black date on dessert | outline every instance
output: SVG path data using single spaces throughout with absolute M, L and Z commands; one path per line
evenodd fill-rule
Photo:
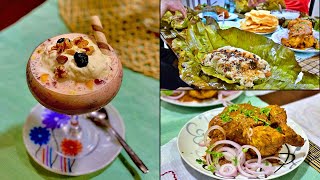
M 74 55 L 75 63 L 76 61 L 77 66 L 81 68 L 87 66 L 88 62 L 88 55 L 87 57 L 86 53 L 80 53 L 76 52 Z
M 62 38 L 58 39 L 57 43 L 61 43 L 64 42 L 65 38 Z

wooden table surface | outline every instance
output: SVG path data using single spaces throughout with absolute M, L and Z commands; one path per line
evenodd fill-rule
M 283 105 L 309 97 L 318 93 L 320 93 L 320 91 L 318 90 L 307 90 L 301 91 L 301 90 L 299 91 L 277 91 L 264 95 L 258 96 L 259 98 L 269 104 L 272 104 Z

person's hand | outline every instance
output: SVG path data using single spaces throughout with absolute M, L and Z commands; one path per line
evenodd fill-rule
M 161 17 L 168 11 L 174 12 L 176 11 L 180 11 L 184 17 L 187 17 L 186 9 L 184 7 L 181 1 L 182 0 L 161 0 L 161 5 L 160 9 L 161 13 Z

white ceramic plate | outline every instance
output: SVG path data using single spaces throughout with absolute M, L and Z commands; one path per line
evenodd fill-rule
M 202 158 L 205 153 L 206 148 L 198 145 L 203 139 L 203 135 L 206 131 L 209 123 L 212 118 L 222 112 L 223 108 L 218 108 L 203 113 L 195 117 L 188 122 L 184 126 L 181 130 L 178 136 L 177 144 L 179 152 L 183 160 L 190 166 L 194 169 L 201 173 L 206 175 L 212 177 L 219 179 L 224 179 L 221 177 L 216 176 L 211 172 L 204 169 L 201 164 L 197 163 L 196 159 Z M 304 146 L 300 147 L 296 147 L 288 145 L 287 146 L 283 145 L 280 153 L 287 153 L 289 149 L 289 152 L 295 155 L 295 159 L 290 163 L 281 167 L 276 173 L 272 175 L 267 177 L 266 179 L 271 179 L 279 177 L 284 175 L 292 171 L 300 165 L 304 161 L 307 156 L 309 149 L 309 142 L 306 135 L 300 126 L 293 121 L 288 118 L 287 123 L 296 133 L 302 136 L 305 140 Z M 281 154 L 280 157 L 285 160 L 288 155 Z M 287 162 L 291 161 L 293 156 L 289 156 Z M 243 176 L 237 175 L 237 179 L 244 178 Z
M 288 34 L 289 30 L 287 29 L 283 29 L 278 31 L 273 34 L 272 33 L 271 39 L 276 43 L 281 44 L 281 39 L 284 38 L 288 38 Z M 314 49 L 316 48 L 311 48 L 301 49 L 289 48 L 292 50 L 297 52 L 308 53 L 320 52 L 320 50 Z M 319 42 L 319 32 L 315 31 L 313 31 L 313 35 Z
M 229 17 L 226 19 L 223 20 L 228 21 L 234 20 L 238 18 L 238 15 L 233 13 L 230 13 L 229 11 Z M 207 15 L 205 16 L 209 16 L 212 17 L 216 19 L 215 17 L 217 16 L 216 13 L 212 12 L 207 12 Z M 197 15 L 201 18 L 205 17 L 203 15 L 203 14 L 204 13 L 200 13 Z M 217 17 L 218 19 L 216 20 L 221 21 L 224 19 L 221 17 Z
M 226 21 L 222 22 L 224 21 L 219 21 L 218 23 L 221 29 L 228 29 L 232 27 L 234 27 L 240 29 L 240 23 L 235 21 Z
M 120 152 L 122 148 L 120 144 L 106 132 L 96 126 L 90 121 L 79 115 L 79 123 L 86 126 L 92 126 L 97 130 L 94 132 L 99 134 L 99 141 L 97 146 L 89 155 L 77 159 L 65 158 L 57 154 L 55 150 L 55 142 L 53 136 L 57 136 L 57 132 L 60 127 L 52 130 L 45 127 L 43 114 L 44 110 L 49 111 L 39 104 L 38 103 L 31 111 L 23 127 L 23 138 L 27 151 L 34 161 L 46 169 L 55 173 L 72 176 L 77 176 L 91 173 L 104 168 L 116 158 Z M 118 111 L 110 104 L 105 107 L 108 113 L 109 118 L 112 125 L 119 133 L 124 138 L 125 130 L 123 121 Z M 59 114 L 49 110 L 51 114 L 50 117 L 52 124 L 58 117 L 62 117 Z M 31 134 L 41 137 L 36 140 L 31 138 Z M 55 130 L 55 134 L 51 133 Z
M 282 12 L 275 10 L 276 11 L 271 11 L 271 14 L 276 16 L 279 19 L 283 18 L 288 19 L 295 19 L 299 17 L 300 16 L 300 12 L 299 11 L 289 10 L 283 10 Z
M 168 98 L 164 96 L 159 97 L 164 101 L 168 103 L 177 105 L 181 106 L 190 107 L 205 107 L 218 105 L 222 104 L 218 99 L 214 98 L 206 100 L 207 101 L 197 102 L 196 101 L 190 102 L 182 102 L 178 100 L 173 100 Z M 236 93 L 225 98 L 224 99 L 228 101 L 234 100 L 235 99 L 241 95 L 242 91 L 240 91 Z

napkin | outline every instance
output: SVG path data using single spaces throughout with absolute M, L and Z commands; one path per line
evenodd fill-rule
M 301 126 L 308 138 L 310 140 L 318 146 L 320 146 L 320 130 L 319 132 L 320 126 L 320 93 L 319 93 L 315 95 L 298 101 L 293 102 L 283 106 L 285 109 L 287 113 L 287 117 L 291 119 Z
M 181 159 L 177 146 L 177 138 L 174 138 L 166 144 L 162 146 L 161 147 L 161 180 L 195 180 L 210 179 L 214 179 L 200 173 L 193 169 Z

